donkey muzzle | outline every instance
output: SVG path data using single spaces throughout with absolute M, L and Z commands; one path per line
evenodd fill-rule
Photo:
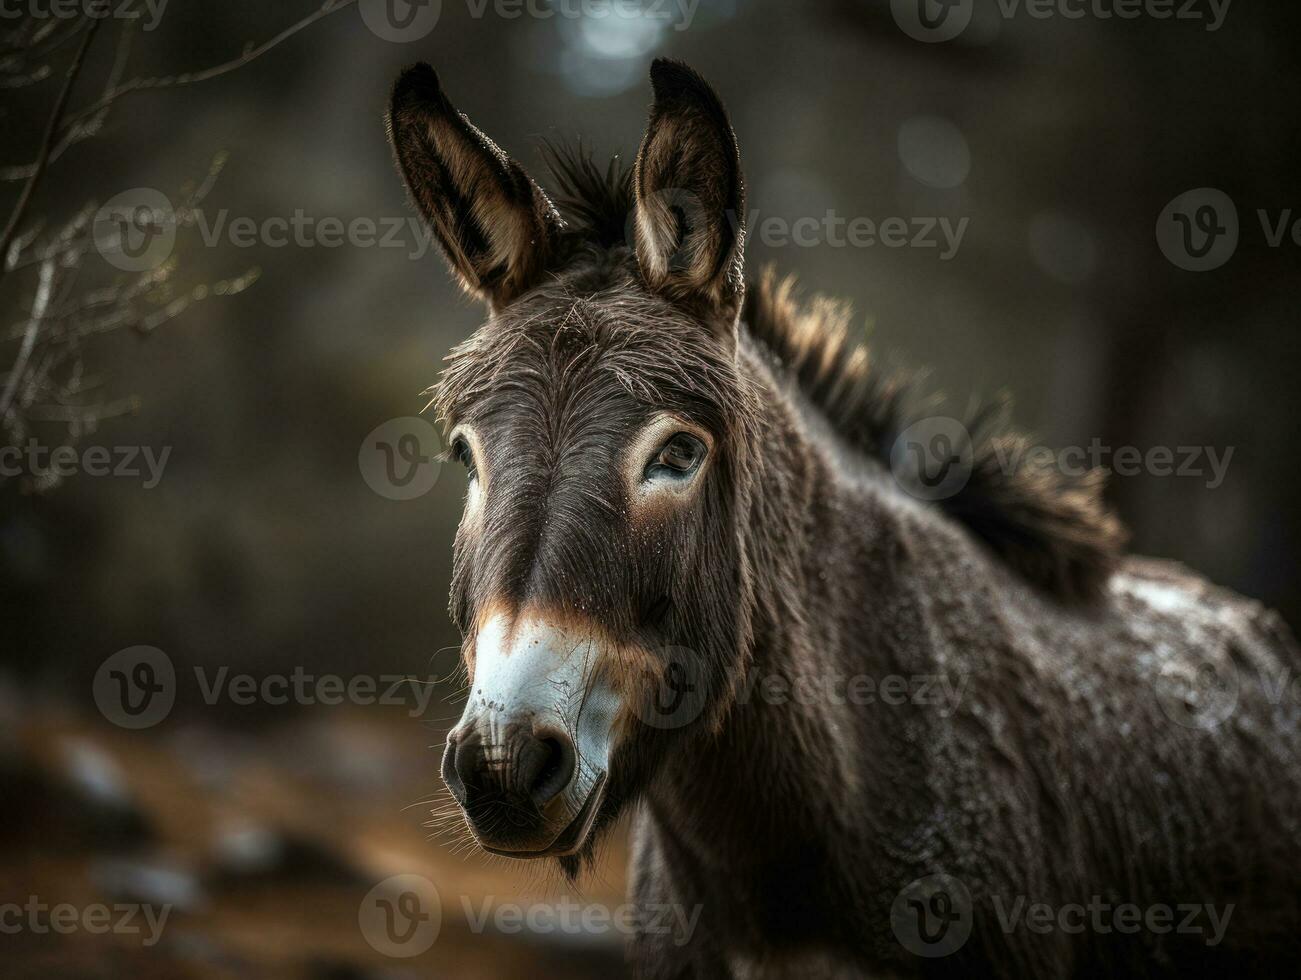
M 491 852 L 522 858 L 563 855 L 580 849 L 599 810 L 611 753 L 614 723 L 621 700 L 596 669 L 602 644 L 586 631 L 532 616 L 513 622 L 496 615 L 481 628 L 474 646 L 474 675 L 464 715 L 448 736 L 442 775 L 480 845 Z

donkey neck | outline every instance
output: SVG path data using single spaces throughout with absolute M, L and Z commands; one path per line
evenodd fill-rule
M 908 505 L 872 488 L 873 476 L 849 452 L 794 388 L 777 378 L 743 335 L 739 363 L 757 398 L 738 495 L 738 531 L 750 581 L 752 638 L 735 701 L 717 735 L 704 737 L 693 750 L 679 754 L 665 775 L 668 792 L 651 808 L 657 819 L 697 859 L 730 861 L 733 868 L 791 848 L 804 849 L 836 827 L 859 834 L 868 818 L 856 804 L 873 795 L 873 764 L 864 758 L 864 729 L 886 723 L 847 698 L 847 686 L 890 673 L 891 653 L 871 624 L 869 589 L 885 588 Z M 720 846 L 745 852 L 722 855 Z

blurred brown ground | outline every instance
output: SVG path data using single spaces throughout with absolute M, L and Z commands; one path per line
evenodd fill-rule
M 45 904 L 173 904 L 156 946 L 146 946 L 144 919 L 141 934 L 40 934 L 28 929 L 0 938 L 5 978 L 275 978 L 279 980 L 427 977 L 490 978 L 613 977 L 623 972 L 622 940 L 617 932 L 594 933 L 473 931 L 463 909 L 567 901 L 620 906 L 626 853 L 621 834 L 605 849 L 596 873 L 572 892 L 554 871 L 471 853 L 459 856 L 429 837 L 429 807 L 418 802 L 438 796 L 435 749 L 443 736 L 398 712 L 341 707 L 248 733 L 180 723 L 148 736 L 46 704 L 30 704 L 10 715 L 0 756 L 0 795 L 5 801 L 6 831 L 0 838 L 0 897 L 21 904 L 32 894 Z M 392 874 L 418 873 L 436 884 L 442 907 L 441 929 L 431 949 L 417 957 L 394 959 L 371 948 L 358 923 L 359 908 L 371 887 Z

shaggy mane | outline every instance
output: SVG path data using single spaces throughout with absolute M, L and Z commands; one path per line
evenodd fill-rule
M 1007 429 L 1003 403 L 990 403 L 972 411 L 964 423 L 971 436 L 971 473 L 965 485 L 952 496 L 934 502 L 992 549 L 1004 562 L 1029 581 L 1061 599 L 1086 601 L 1097 596 L 1122 558 L 1127 533 L 1103 500 L 1104 471 L 1096 470 L 1075 478 L 1035 461 L 1027 436 Z M 852 335 L 849 305 L 819 296 L 804 304 L 796 298 L 794 277 L 778 279 L 770 268 L 748 288 L 741 320 L 849 445 L 888 466 L 896 438 L 911 424 L 932 414 L 915 396 L 916 385 L 901 376 L 869 368 L 868 349 Z M 544 154 L 559 193 L 555 202 L 566 222 L 566 234 L 607 248 L 625 242 L 633 201 L 630 172 L 616 155 L 605 168 L 598 167 L 582 144 L 545 143 Z
M 1102 500 L 1105 472 L 1097 469 L 1075 478 L 1036 461 L 1030 438 L 1006 428 L 1006 404 L 994 402 L 975 408 L 963 422 L 970 435 L 971 473 L 966 483 L 954 494 L 934 503 L 964 525 L 1022 576 L 1060 598 L 1086 600 L 1098 595 L 1123 555 L 1126 532 Z M 852 336 L 848 304 L 819 297 L 804 305 L 795 298 L 793 277 L 779 279 L 770 268 L 748 289 L 743 319 L 751 332 L 797 380 L 799 387 L 848 443 L 889 467 L 896 440 L 907 427 L 935 412 L 917 407 L 914 383 L 897 375 L 870 369 L 867 348 Z
M 589 150 L 580 141 L 572 145 L 561 142 L 543 141 L 542 153 L 559 193 L 552 197 L 565 222 L 567 234 L 608 248 L 628 241 L 628 221 L 633 212 L 632 169 L 624 167 L 618 155 L 613 156 L 604 170 L 596 165 Z

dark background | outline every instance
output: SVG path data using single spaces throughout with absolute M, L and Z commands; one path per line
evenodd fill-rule
M 970 220 L 959 252 L 948 262 L 935 249 L 775 245 L 753 235 L 746 260 L 797 273 L 806 289 L 850 298 L 863 331 L 887 361 L 922 367 L 955 404 L 1010 391 L 1017 421 L 1051 446 L 1210 446 L 1233 453 L 1224 483 L 1208 489 L 1208 476 L 1117 476 L 1108 489 L 1140 552 L 1177 559 L 1301 622 L 1301 520 L 1297 507 L 1298 244 L 1268 247 L 1256 211 L 1300 210 L 1296 4 L 1236 1 L 1215 33 L 1203 21 L 1005 18 L 978 0 L 974 25 L 955 43 L 919 44 L 896 27 L 886 0 L 701 0 L 687 29 L 647 20 L 474 16 L 464 1 L 444 0 L 436 29 L 412 44 L 380 40 L 351 7 L 324 19 L 240 71 L 191 87 L 135 94 L 114 109 L 103 132 L 53 163 L 32 209 L 52 223 L 130 188 L 152 187 L 174 197 L 222 152 L 230 156 L 203 208 L 233 218 L 411 216 L 383 134 L 382 111 L 396 71 L 417 59 L 432 62 L 456 105 L 546 184 L 539 139 L 582 135 L 601 153 L 634 153 L 646 120 L 649 60 L 662 54 L 684 59 L 709 77 L 729 107 L 742 149 L 751 206 L 762 218 L 936 216 Z M 357 460 L 364 436 L 387 419 L 416 414 L 447 350 L 475 329 L 482 312 L 457 292 L 436 253 L 412 260 L 406 248 L 205 245 L 194 229 L 182 229 L 175 255 L 188 282 L 261 272 L 249 290 L 205 301 L 148 337 L 110 333 L 86 349 L 105 398 L 138 397 L 136 414 L 107 421 L 81 445 L 173 447 L 161 484 L 82 476 L 40 495 L 13 479 L 0 487 L 0 670 L 18 744 L 44 746 L 56 732 L 100 731 L 90 686 L 98 664 L 115 651 L 143 643 L 165 650 L 182 674 L 195 664 L 247 672 L 423 673 L 456 638 L 445 613 L 450 553 L 464 477 L 451 467 L 415 501 L 386 500 L 363 482 Z M 436 789 L 438 726 L 457 713 L 455 697 L 422 723 L 348 709 L 205 705 L 183 684 L 178 711 L 144 735 L 100 734 L 121 752 L 159 752 L 128 771 L 189 764 L 183 746 L 223 744 L 231 725 L 249 740 L 240 763 L 295 772 L 348 759 L 368 731 L 386 747 L 354 765 L 399 773 L 405 798 L 382 780 L 324 783 L 323 798 L 365 798 L 412 841 L 425 814 L 397 809 Z M 161 74 L 221 62 L 314 9 L 308 4 L 170 0 L 157 29 L 139 36 L 131 72 Z M 1200 274 L 1175 267 L 1157 246 L 1156 218 L 1178 194 L 1217 187 L 1237 203 L 1242 241 L 1226 265 Z M 0 94 L 0 166 L 30 161 L 58 81 Z M 508 975 L 494 950 L 514 945 L 474 937 L 454 975 Z M 0 283 L 4 338 L 30 304 L 30 269 Z M 73 102 L 91 100 L 113 54 L 107 24 Z M 472 856 L 454 866 L 489 878 L 496 895 L 525 885 L 524 876 Z M 622 862 L 616 849 L 596 893 L 618 902 Z M 268 972 L 265 937 L 236 946 Z M 0 184 L 0 215 L 7 215 L 20 184 Z M 295 902 L 276 899 L 264 916 L 272 922 Z M 179 797 L 165 788 L 154 794 L 164 812 Z

